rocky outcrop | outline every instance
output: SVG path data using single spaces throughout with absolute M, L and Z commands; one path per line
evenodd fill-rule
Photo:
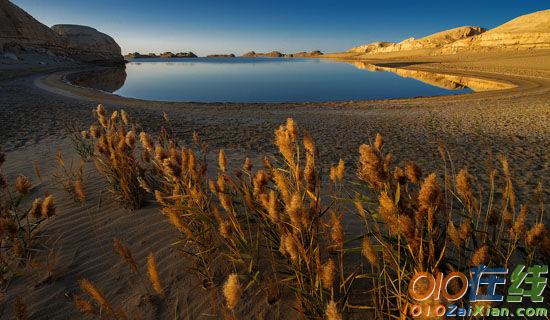
M 465 26 L 441 32 L 419 39 L 409 38 L 399 43 L 383 42 L 377 42 L 352 48 L 347 52 L 366 54 L 397 52 L 405 52 L 414 50 L 429 49 L 426 54 L 451 54 L 463 50 L 480 51 L 510 49 L 520 50 L 525 49 L 550 49 L 550 9 L 521 16 L 488 31 L 480 27 Z
M 44 48 L 58 50 L 62 50 L 63 44 L 55 32 L 35 19 L 19 7 L 6 0 L 0 0 L 0 49 L 7 45 L 15 46 L 15 44 L 26 47 L 31 47 Z
M 7 0 L 0 0 L 0 52 L 4 57 L 8 57 L 13 60 L 25 60 L 43 63 L 44 61 L 55 62 L 64 62 L 77 60 L 84 62 L 93 62 L 122 63 L 123 59 L 118 44 L 110 37 L 90 27 L 71 25 L 60 25 L 49 28 L 38 21 L 16 5 Z
M 98 31 L 92 27 L 77 25 L 62 24 L 53 26 L 52 29 L 62 38 L 66 45 L 69 55 L 81 61 L 88 62 L 99 62 L 122 63 L 123 59 L 120 46 L 116 43 L 112 37 Z
M 274 51 L 267 53 L 256 53 L 255 51 L 251 51 L 246 53 L 241 56 L 244 57 L 284 57 L 288 58 L 299 57 L 313 57 L 322 55 L 324 54 L 320 51 L 316 50 L 317 51 L 305 52 L 306 51 L 289 54 L 284 54 L 278 51 Z
M 242 57 L 254 57 L 256 56 L 256 52 L 254 51 L 249 51 L 242 55 Z
M 133 52 L 135 53 L 130 53 L 124 56 L 125 59 L 129 59 L 146 58 L 157 58 L 160 56 L 158 56 L 154 53 L 150 53 L 146 55 L 144 55 L 138 52 Z
M 251 51 L 242 55 L 242 57 L 282 57 L 285 55 L 281 53 L 282 52 L 274 51 L 267 53 L 256 53 L 255 51 Z
M 285 55 L 285 56 L 294 57 L 314 57 L 323 55 L 323 53 L 321 51 L 317 50 L 316 51 L 306 52 L 305 51 L 294 53 L 289 55 Z
M 453 42 L 480 34 L 486 31 L 486 30 L 480 27 L 466 26 L 456 28 L 454 29 L 448 30 L 427 36 L 419 39 L 409 38 L 398 43 L 386 42 L 377 42 L 353 48 L 349 50 L 350 52 L 361 53 L 382 53 L 423 49 L 429 49 L 440 48 Z
M 154 53 L 151 53 L 144 55 L 138 52 L 133 52 L 135 53 L 130 53 L 124 56 L 125 59 L 129 59 L 129 60 L 133 59 L 146 58 L 197 58 L 197 56 L 192 52 L 180 52 L 175 54 L 171 52 L 164 52 L 158 55 Z
M 214 54 L 210 55 L 207 55 L 207 58 L 232 58 L 236 57 L 235 54 Z
M 180 52 L 175 55 L 176 58 L 197 58 L 197 54 L 196 56 L 193 52 Z
M 160 58 L 174 58 L 175 56 L 175 54 L 171 52 L 164 52 L 159 55 Z
M 349 49 L 348 52 L 359 53 L 369 53 L 377 51 L 381 48 L 382 48 L 395 45 L 395 43 L 389 42 L 376 42 L 364 45 L 363 45 Z
M 481 50 L 504 49 L 550 49 L 550 9 L 521 16 L 482 34 L 469 38 L 460 40 L 442 48 L 442 53 L 451 53 L 463 50 Z
M 159 55 L 160 58 L 197 58 L 197 56 L 192 52 L 180 52 L 176 54 L 175 54 L 171 52 L 164 52 Z

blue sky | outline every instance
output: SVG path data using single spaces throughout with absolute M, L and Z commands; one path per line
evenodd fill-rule
M 310 0 L 246 1 L 182 0 L 178 1 L 106 0 L 79 1 L 71 0 L 12 0 L 47 26 L 62 23 L 89 25 L 112 36 L 121 46 L 124 53 L 133 52 L 192 51 L 200 55 L 215 53 L 233 53 L 240 54 L 250 50 L 258 52 L 276 50 L 284 52 L 319 50 L 330 52 L 342 51 L 353 46 L 375 41 L 400 41 L 411 36 L 417 37 L 464 25 L 478 25 L 490 29 L 520 15 L 550 8 L 550 2 L 546 0 L 511 0 L 443 1 L 439 0 L 411 1 L 354 1 L 342 0 L 336 1 Z

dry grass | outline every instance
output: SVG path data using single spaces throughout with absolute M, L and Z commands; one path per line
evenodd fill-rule
M 266 305 L 279 303 L 293 309 L 300 318 L 339 319 L 358 310 L 371 312 L 376 319 L 404 318 L 410 302 L 407 291 L 410 279 L 416 271 L 436 272 L 467 271 L 471 265 L 510 266 L 514 260 L 529 264 L 540 261 L 549 249 L 550 239 L 542 222 L 543 204 L 538 216 L 532 217 L 527 205 L 516 203 L 511 169 L 504 157 L 500 158 L 500 168 L 491 172 L 489 190 L 483 190 L 465 167 L 455 172 L 454 166 L 444 148 L 440 148 L 444 170 L 423 175 L 421 168 L 412 161 L 395 164 L 393 155 L 385 150 L 383 137 L 377 134 L 373 144 L 360 146 L 355 179 L 342 160 L 331 167 L 327 178 L 322 173 L 314 140 L 306 133 L 302 134 L 291 118 L 274 132 L 279 155 L 265 159 L 257 170 L 248 158 L 236 173 L 229 173 L 230 165 L 223 150 L 218 153 L 217 173 L 207 172 L 206 147 L 194 133 L 192 146 L 181 146 L 165 128 L 155 142 L 144 132 L 140 132 L 138 148 L 135 127 L 130 124 L 127 114 L 114 112 L 108 120 L 101 105 L 96 111 L 99 125 L 92 126 L 86 134 L 95 139 L 96 151 L 93 157 L 97 167 L 109 183 L 112 192 L 121 203 L 132 210 L 140 207 L 146 192 L 153 194 L 166 219 L 182 234 L 174 245 L 185 254 L 188 269 L 205 288 L 214 288 L 223 299 L 212 299 L 221 315 L 230 318 L 246 317 L 241 307 L 242 295 L 264 296 Z M 170 291 L 158 273 L 154 259 L 151 254 L 147 259 L 147 275 L 156 294 L 165 298 Z M 364 225 L 362 234 L 347 234 L 341 222 L 352 214 Z M 136 274 L 137 265 L 126 247 L 115 241 L 115 250 Z M 76 307 L 89 314 L 94 312 L 87 302 L 75 297 Z M 107 304 L 94 298 L 99 306 L 111 313 Z
M 36 198 L 28 208 L 23 208 L 22 202 L 28 195 L 32 187 L 30 180 L 26 177 L 21 175 L 17 177 L 15 183 L 12 185 L 8 182 L 4 174 L 0 170 L 0 283 L 2 286 L 6 285 L 11 277 L 17 274 L 23 267 L 36 264 L 32 261 L 31 252 L 35 246 L 35 240 L 37 231 L 40 225 L 54 215 L 56 211 L 53 196 L 47 195 L 43 198 Z M 0 168 L 5 160 L 5 155 L 0 149 Z M 23 305 L 21 301 L 16 309 L 21 310 Z
M 63 190 L 72 196 L 73 200 L 82 204 L 86 201 L 86 197 L 83 186 L 84 174 L 84 160 L 81 160 L 77 168 L 73 165 L 72 161 L 67 165 L 61 152 L 58 152 L 55 157 L 57 165 L 56 169 L 52 175 L 54 182 Z
M 142 159 L 138 157 L 135 143 L 136 137 L 136 128 L 129 125 L 128 115 L 122 110 L 120 115 L 118 111 L 113 112 L 109 117 L 106 116 L 104 107 L 100 104 L 95 111 L 97 119 L 97 123 L 92 125 L 88 130 L 82 132 L 82 136 L 91 139 L 95 144 L 95 150 L 91 156 L 98 170 L 105 178 L 109 186 L 109 190 L 116 200 L 124 207 L 131 210 L 139 209 L 142 205 L 144 200 L 144 189 L 140 187 L 140 180 L 144 178 L 145 174 L 145 170 Z M 146 159 L 153 150 L 146 149 L 142 156 Z

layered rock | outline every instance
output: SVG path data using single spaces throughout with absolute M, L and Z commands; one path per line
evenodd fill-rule
M 235 54 L 214 54 L 210 55 L 207 55 L 207 58 L 232 58 L 236 57 Z
M 44 61 L 55 62 L 62 62 L 78 60 L 83 62 L 120 63 L 124 61 L 118 44 L 109 36 L 90 27 L 74 25 L 59 25 L 49 28 L 38 21 L 16 5 L 7 0 L 0 0 L 0 49 L 4 57 L 14 60 L 18 60 L 23 56 L 25 60 L 43 63 Z
M 283 57 L 284 55 L 284 54 L 278 51 L 274 51 L 267 53 L 256 53 L 255 51 L 251 51 L 242 55 L 242 57 Z
M 349 49 L 347 52 L 367 54 L 397 52 L 402 52 L 425 49 L 430 49 L 429 54 L 444 54 L 455 53 L 462 50 L 482 51 L 487 50 L 514 49 L 550 49 L 550 10 L 543 10 L 537 12 L 521 16 L 488 31 L 480 27 L 465 26 L 441 32 L 419 39 L 409 38 L 399 43 L 385 42 L 377 42 Z
M 19 7 L 6 0 L 0 0 L 0 51 L 15 53 L 19 50 L 42 48 L 57 51 L 62 51 L 64 46 L 63 42 L 55 32 L 35 19 Z
M 158 56 L 154 53 L 150 53 L 146 55 L 144 55 L 138 52 L 133 52 L 135 53 L 130 53 L 124 56 L 125 59 L 129 59 L 146 58 L 157 58 L 160 56 Z
M 55 25 L 51 28 L 64 40 L 67 49 L 70 55 L 81 61 L 88 62 L 99 62 L 122 63 L 123 59 L 120 46 L 115 42 L 113 38 L 91 27 L 78 25 L 61 24 L 63 25 Z
M 175 55 L 176 58 L 197 58 L 197 54 L 196 56 L 193 52 L 180 52 Z
M 254 57 L 256 56 L 256 52 L 254 51 L 249 51 L 242 55 L 242 57 Z
M 353 48 L 349 50 L 350 52 L 361 53 L 382 53 L 413 50 L 424 49 L 429 49 L 440 48 L 461 39 L 471 37 L 485 32 L 486 30 L 480 27 L 470 26 L 462 26 L 464 27 L 455 28 L 430 35 L 419 39 L 409 38 L 398 43 L 386 42 L 377 42 Z
M 171 52 L 164 52 L 159 55 L 160 58 L 197 58 L 197 56 L 192 52 L 180 52 L 175 54 Z
M 305 51 L 289 54 L 284 54 L 278 51 L 274 51 L 267 53 L 256 53 L 255 51 L 251 51 L 246 53 L 241 56 L 244 57 L 285 57 L 289 58 L 296 57 L 313 57 L 322 55 L 324 54 L 320 51 L 316 50 L 317 51 L 305 52 Z
M 315 57 L 323 55 L 324 54 L 320 51 L 316 50 L 317 51 L 306 52 L 304 51 L 291 54 L 284 56 L 295 57 Z
M 550 49 L 550 10 L 545 10 L 521 16 L 506 23 L 477 36 L 457 41 L 443 48 L 442 52 L 454 52 L 467 49 L 477 50 L 504 49 Z

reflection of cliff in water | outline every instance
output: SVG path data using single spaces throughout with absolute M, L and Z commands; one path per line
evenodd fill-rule
M 71 83 L 78 86 L 87 87 L 111 93 L 119 89 L 124 85 L 127 76 L 124 65 L 119 67 L 108 67 L 79 72 L 67 76 L 67 80 Z
M 509 83 L 464 76 L 451 75 L 431 72 L 389 67 L 383 67 L 368 63 L 365 62 L 347 61 L 349 63 L 360 69 L 376 72 L 382 71 L 391 72 L 405 78 L 412 78 L 434 86 L 449 90 L 458 90 L 468 88 L 474 91 L 484 91 L 508 89 L 516 86 Z

